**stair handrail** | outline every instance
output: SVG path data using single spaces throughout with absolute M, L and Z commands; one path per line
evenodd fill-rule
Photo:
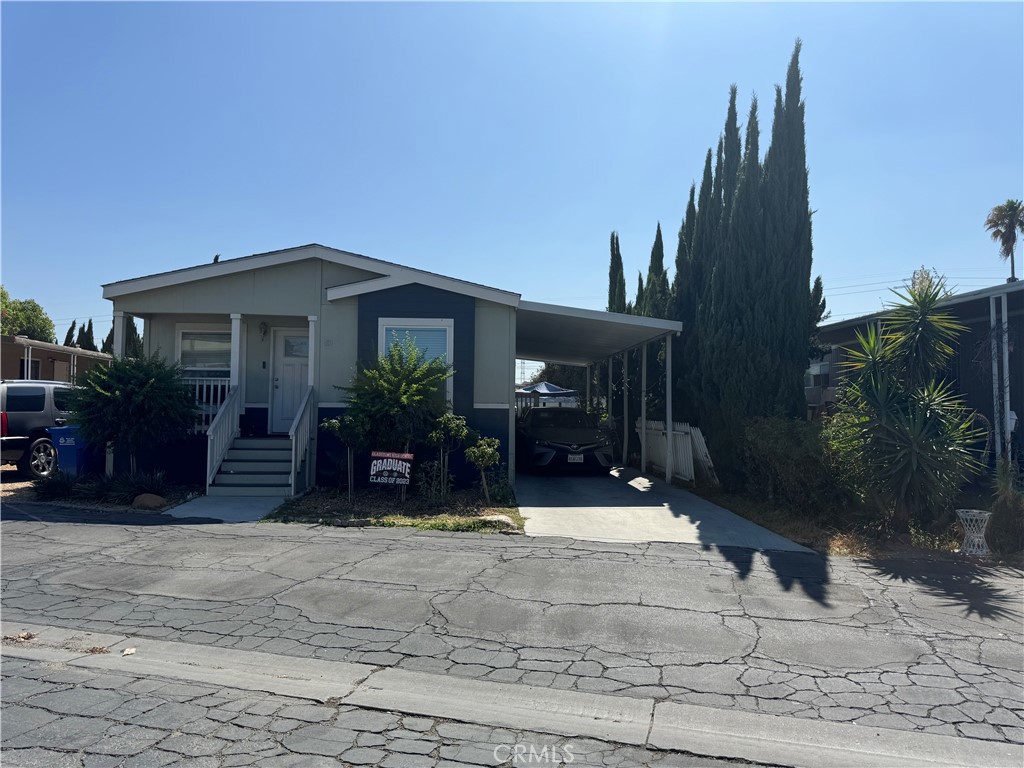
M 208 494 L 221 464 L 235 437 L 239 436 L 240 400 L 240 387 L 232 387 L 217 411 L 216 415 L 207 430 L 207 469 L 206 490 Z
M 307 458 L 309 444 L 312 439 L 312 418 L 313 386 L 308 386 L 304 396 L 289 430 L 289 436 L 291 443 L 292 456 L 289 482 L 292 496 L 297 495 L 299 491 L 298 484 L 298 469 Z

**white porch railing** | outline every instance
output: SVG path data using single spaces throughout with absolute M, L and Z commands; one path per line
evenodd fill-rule
M 194 398 L 200 410 L 196 426 L 196 432 L 202 432 L 208 431 L 226 399 L 230 388 L 230 379 L 224 378 L 186 377 L 182 380 L 192 389 Z
M 229 390 L 226 397 L 206 431 L 208 440 L 207 453 L 207 479 L 206 484 L 208 492 L 224 457 L 231 446 L 234 439 L 239 433 L 239 420 L 241 409 L 240 388 L 236 387 Z
M 693 482 L 695 478 L 691 426 L 685 423 L 675 422 L 672 429 L 673 451 L 673 460 L 672 477 L 687 482 Z M 648 463 L 663 471 L 666 465 L 667 443 L 667 434 L 664 421 L 647 420 L 646 425 L 646 452 Z M 641 419 L 637 419 L 636 426 L 638 433 L 642 428 Z
M 290 477 L 291 492 L 294 497 L 309 486 L 309 468 L 312 463 L 308 456 L 310 444 L 314 436 L 313 423 L 315 416 L 315 411 L 313 407 L 313 387 L 309 386 L 289 430 L 289 436 L 292 446 L 292 455 Z M 299 487 L 299 468 L 303 467 L 302 488 Z

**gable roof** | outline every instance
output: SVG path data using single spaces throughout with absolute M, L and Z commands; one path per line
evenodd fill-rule
M 355 282 L 327 288 L 327 300 L 332 301 L 413 283 L 420 284 L 516 308 L 516 357 L 577 365 L 586 365 L 647 343 L 683 331 L 681 322 L 534 302 L 522 301 L 518 294 L 316 244 L 302 246 L 220 261 L 102 285 L 104 298 L 111 299 L 145 291 L 181 285 L 251 270 L 273 267 L 311 259 L 318 259 L 359 269 L 376 276 Z
M 313 243 L 306 245 L 231 259 L 108 283 L 102 286 L 104 298 L 111 299 L 144 291 L 176 286 L 246 271 L 268 268 L 310 259 L 318 259 L 379 274 L 380 277 L 327 289 L 328 301 L 412 283 L 421 284 L 510 306 L 518 306 L 520 294 L 501 290 Z

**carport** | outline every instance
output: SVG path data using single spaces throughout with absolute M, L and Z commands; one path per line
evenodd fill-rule
M 629 446 L 628 379 L 629 352 L 641 348 L 641 388 L 646 393 L 648 345 L 670 339 L 682 331 L 682 322 L 526 301 L 519 301 L 516 313 L 516 357 L 588 368 L 586 399 L 590 400 L 591 368 L 596 365 L 607 364 L 609 398 L 612 391 L 613 370 L 616 358 L 621 358 L 624 385 L 622 394 L 624 423 L 622 453 L 625 458 Z M 667 342 L 665 373 L 666 407 L 666 426 L 672 425 L 672 385 L 673 377 L 672 344 Z M 666 481 L 670 482 L 673 463 L 672 440 L 667 440 Z M 641 466 L 646 471 L 646 430 L 640 430 Z M 641 420 L 646 421 L 646 395 L 641 400 Z M 514 455 L 514 429 L 512 435 L 513 445 L 510 453 Z

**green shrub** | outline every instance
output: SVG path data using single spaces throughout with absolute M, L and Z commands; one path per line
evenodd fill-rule
M 447 498 L 452 488 L 453 482 L 451 475 L 443 471 L 442 463 L 438 461 L 425 461 L 418 467 L 416 478 L 416 485 L 421 495 L 427 500 L 434 504 L 442 504 Z
M 485 476 L 492 502 L 498 506 L 514 506 L 516 501 L 514 489 L 509 479 L 507 464 L 503 463 L 485 470 Z
M 150 493 L 159 496 L 167 496 L 171 489 L 170 485 L 166 482 L 163 471 L 143 472 L 123 474 L 115 477 L 111 483 L 105 500 L 111 503 L 130 505 L 139 494 Z
M 491 506 L 491 498 L 486 473 L 487 469 L 498 464 L 500 460 L 499 448 L 501 443 L 497 438 L 481 437 L 472 445 L 466 448 L 465 453 L 466 459 L 477 467 L 480 473 L 481 483 L 487 505 Z
M 48 477 L 34 480 L 32 486 L 38 500 L 44 501 L 59 500 L 71 498 L 76 478 L 59 470 Z
M 98 366 L 85 373 L 71 395 L 71 407 L 75 412 L 75 421 L 81 425 L 81 435 L 87 442 L 97 445 L 124 444 L 129 451 L 131 470 L 136 471 L 138 454 L 142 449 L 165 445 L 188 434 L 194 427 L 198 410 L 192 392 L 182 380 L 180 365 L 168 363 L 155 354 L 149 357 L 134 358 L 116 358 L 107 366 Z
M 103 502 L 108 500 L 113 483 L 113 478 L 109 478 L 104 475 L 89 475 L 78 479 L 72 490 L 72 495 L 76 500 L 96 502 Z
M 835 468 L 825 450 L 821 424 L 814 422 L 776 417 L 754 419 L 746 424 L 743 437 L 744 466 L 747 494 L 756 498 L 766 498 L 772 502 L 804 514 L 818 517 L 831 516 L 837 511 L 850 505 L 854 500 L 837 481 Z

